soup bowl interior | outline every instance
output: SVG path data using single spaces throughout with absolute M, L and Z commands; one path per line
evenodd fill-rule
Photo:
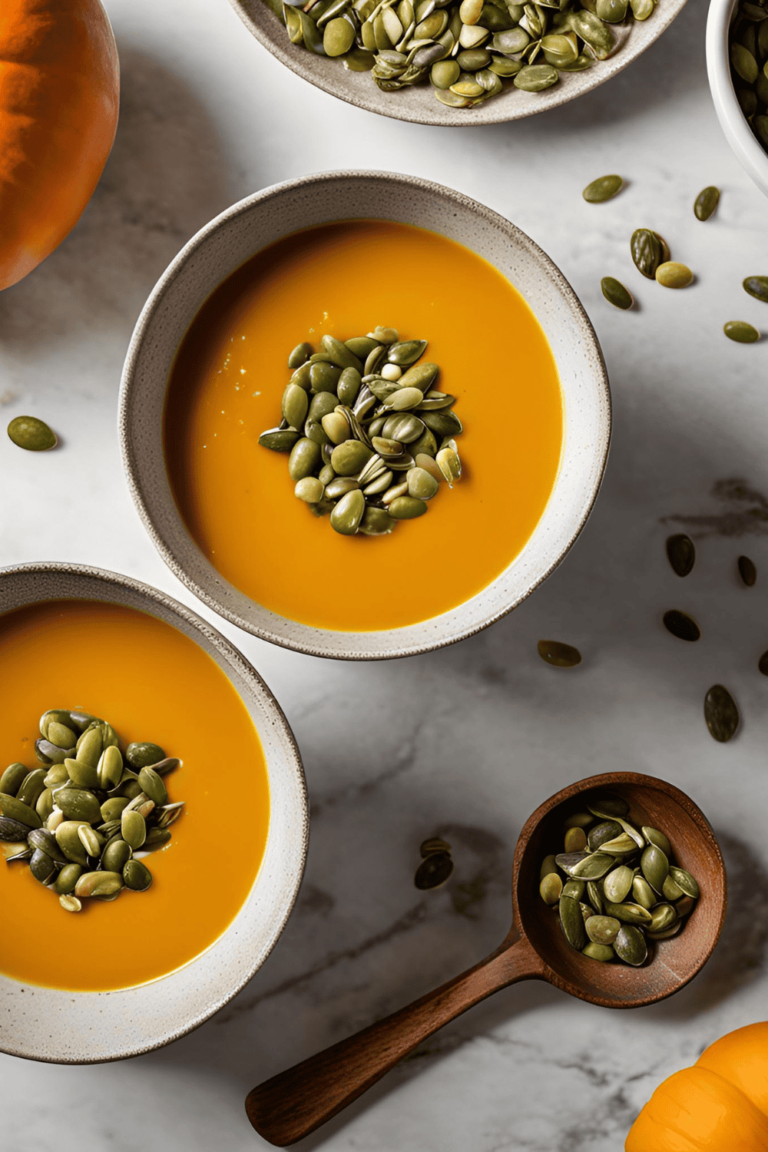
M 546 978 L 569 993 L 609 1007 L 634 1007 L 657 1001 L 680 989 L 696 975 L 716 945 L 726 910 L 726 884 L 724 863 L 712 829 L 701 811 L 685 794 L 663 780 L 631 773 L 619 773 L 578 782 L 549 800 L 534 813 L 523 830 L 515 859 L 514 919 L 547 965 Z M 563 823 L 568 816 L 584 809 L 589 800 L 608 793 L 619 796 L 630 805 L 630 819 L 636 826 L 647 825 L 665 832 L 672 843 L 675 864 L 691 872 L 699 883 L 701 896 L 678 935 L 655 943 L 656 957 L 637 969 L 622 963 L 606 964 L 585 958 L 568 944 L 560 928 L 556 911 L 545 907 L 538 892 L 540 867 L 545 856 L 562 851 Z
M 292 734 L 279 706 L 257 673 L 220 633 L 170 597 L 128 578 L 90 568 L 50 564 L 9 568 L 0 572 L 0 613 L 52 600 L 96 601 L 133 608 L 165 622 L 194 641 L 220 668 L 238 693 L 259 735 L 264 754 L 270 794 L 270 820 L 264 856 L 244 904 L 223 934 L 203 953 L 159 980 L 110 992 L 77 992 L 24 984 L 0 974 L 0 1050 L 15 1055 L 61 1063 L 98 1062 L 136 1055 L 168 1043 L 199 1025 L 236 994 L 260 967 L 279 937 L 293 905 L 303 873 L 308 833 L 308 811 L 302 766 Z
M 599 487 L 606 460 L 610 434 L 610 396 L 603 359 L 593 329 L 572 289 L 546 255 L 523 233 L 495 213 L 460 194 L 419 179 L 383 173 L 329 173 L 279 185 L 234 205 L 194 237 L 162 276 L 140 317 L 128 352 L 121 391 L 120 428 L 124 462 L 132 494 L 150 536 L 171 569 L 198 597 L 231 622 L 262 638 L 315 655 L 357 659 L 403 656 L 457 641 L 485 627 L 521 602 L 558 565 L 585 523 Z M 389 220 L 425 228 L 465 245 L 500 271 L 522 294 L 543 328 L 555 358 L 561 385 L 565 427 L 560 465 L 554 487 L 540 522 L 524 549 L 501 574 L 477 594 L 451 611 L 411 626 L 381 631 L 341 632 L 298 623 L 266 609 L 224 579 L 193 540 L 178 511 L 167 475 L 163 444 L 163 415 L 167 386 L 176 353 L 200 306 L 235 269 L 270 243 L 302 228 L 345 219 Z M 261 563 L 258 536 L 245 542 L 256 564 Z
M 618 47 L 607 60 L 596 63 L 585 71 L 563 75 L 558 83 L 545 91 L 528 93 L 509 85 L 503 93 L 473 108 L 452 109 L 438 102 L 430 83 L 412 85 L 395 92 L 381 91 L 368 73 L 356 73 L 343 67 L 340 61 L 312 53 L 290 41 L 285 27 L 266 0 L 229 0 L 244 24 L 270 53 L 306 81 L 355 106 L 389 117 L 417 123 L 455 127 L 504 122 L 523 118 L 558 107 L 594 89 L 620 72 L 658 39 L 683 8 L 686 0 L 667 0 L 658 6 L 649 19 L 624 25 L 614 25 Z M 297 104 L 301 94 L 296 92 Z

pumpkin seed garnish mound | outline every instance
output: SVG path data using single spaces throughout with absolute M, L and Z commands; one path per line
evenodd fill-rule
M 736 95 L 743 114 L 753 133 L 764 149 L 768 150 L 768 116 L 766 110 L 768 91 L 768 79 L 765 72 L 765 66 L 768 61 L 768 27 L 765 22 L 768 17 L 768 3 L 764 0 L 739 0 L 735 7 L 729 26 L 731 77 Z
M 533 94 L 556 86 L 564 74 L 583 71 L 611 55 L 623 38 L 613 33 L 611 25 L 626 25 L 647 19 L 654 11 L 656 0 L 597 0 L 597 4 L 568 0 L 558 4 L 515 3 L 502 0 L 326 0 L 265 0 L 284 24 L 291 42 L 319 55 L 341 61 L 349 71 L 369 71 L 381 91 L 392 92 L 429 82 L 439 103 L 457 110 L 476 107 L 512 86 Z M 584 192 L 606 200 L 620 190 L 622 178 L 611 175 L 592 182 Z
M 631 966 L 641 966 L 649 957 L 649 941 L 663 940 L 679 932 L 701 893 L 693 875 L 673 863 L 673 846 L 663 831 L 649 826 L 635 826 L 630 820 L 629 806 L 621 797 L 605 795 L 585 798 L 563 819 L 559 854 L 546 855 L 539 870 L 539 892 L 544 905 L 557 915 L 566 942 L 587 958 L 604 963 L 618 960 Z M 558 846 L 551 840 L 549 848 Z
M 150 869 L 137 856 L 166 846 L 173 834 L 168 830 L 183 812 L 183 801 L 169 802 L 164 777 L 181 764 L 153 743 L 131 743 L 122 753 L 118 735 L 111 724 L 78 708 L 46 710 L 40 721 L 40 736 L 34 749 L 42 768 L 29 770 L 20 762 L 9 766 L 0 776 L 0 850 L 7 863 L 25 861 L 36 880 L 58 895 L 61 907 L 68 912 L 81 912 L 83 899 L 113 901 L 125 889 L 144 892 L 153 884 Z
M 428 342 L 420 339 L 402 340 L 394 328 L 378 327 L 369 333 L 343 342 L 330 335 L 323 335 L 319 352 L 306 342 L 297 345 L 289 355 L 288 366 L 293 372 L 281 398 L 282 423 L 259 436 L 260 447 L 289 454 L 288 473 L 295 486 L 294 493 L 317 516 L 329 515 L 330 526 L 341 535 L 381 536 L 392 532 L 400 520 L 416 519 L 427 512 L 429 503 L 444 482 L 450 488 L 461 479 L 462 465 L 455 439 L 464 429 L 453 408 L 457 398 L 435 388 L 440 366 L 422 360 Z

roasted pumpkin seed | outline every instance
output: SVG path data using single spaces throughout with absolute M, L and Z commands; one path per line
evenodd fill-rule
M 760 332 L 752 325 L 743 321 L 729 321 L 724 324 L 723 330 L 726 336 L 733 341 L 746 344 L 757 342 L 760 338 Z
M 680 577 L 685 577 L 691 572 L 695 561 L 695 547 L 692 540 L 686 534 L 676 534 L 668 538 L 666 544 L 667 555 L 673 571 Z
M 621 191 L 624 186 L 623 178 L 615 174 L 597 178 L 585 187 L 582 193 L 583 199 L 590 203 L 603 203 L 613 198 Z
M 666 261 L 658 266 L 655 272 L 655 278 L 658 283 L 665 287 L 676 289 L 687 287 L 693 282 L 694 277 L 689 267 L 681 263 L 673 261 Z
M 10 421 L 7 430 L 8 436 L 18 447 L 30 451 L 46 451 L 55 447 L 58 441 L 55 434 L 48 425 L 38 418 L 30 416 L 19 416 Z
M 701 221 L 706 221 L 712 216 L 718 205 L 720 197 L 720 190 L 714 186 L 708 186 L 699 193 L 694 203 L 694 213 L 697 219 Z
M 430 890 L 442 886 L 450 878 L 454 866 L 450 854 L 445 852 L 435 852 L 424 858 L 416 871 L 414 878 L 415 887 L 420 890 Z
M 728 742 L 734 735 L 739 725 L 740 718 L 737 706 L 732 696 L 723 685 L 714 685 L 705 695 L 704 710 L 705 720 L 710 733 L 716 741 L 723 743 Z
M 701 634 L 699 627 L 693 618 L 684 612 L 677 610 L 668 610 L 663 617 L 663 623 L 666 629 L 673 635 L 682 640 L 690 642 L 699 641 Z
M 580 652 L 574 647 L 564 643 L 551 640 L 540 640 L 537 645 L 539 655 L 548 664 L 559 667 L 573 667 L 581 663 L 582 658 Z
M 634 303 L 634 299 L 631 294 L 621 282 L 612 277 L 604 277 L 601 281 L 601 290 L 605 299 L 615 307 L 623 310 L 627 310 L 631 309 Z
M 768 303 L 768 276 L 749 276 L 743 282 L 743 288 L 749 295 L 758 300 Z
M 737 562 L 738 571 L 742 581 L 746 587 L 750 587 L 754 586 L 757 576 L 757 571 L 754 562 L 749 558 L 745 556 L 739 556 Z

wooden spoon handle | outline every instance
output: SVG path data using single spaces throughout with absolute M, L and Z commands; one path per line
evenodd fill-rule
M 527 940 L 522 939 L 510 947 L 506 943 L 495 953 L 468 971 L 397 1012 L 269 1080 L 251 1091 L 246 1100 L 246 1109 L 250 1122 L 264 1139 L 279 1147 L 289 1145 L 308 1135 L 339 1112 L 369 1088 L 415 1047 L 447 1023 L 500 988 L 522 980 L 543 977 L 543 964 Z

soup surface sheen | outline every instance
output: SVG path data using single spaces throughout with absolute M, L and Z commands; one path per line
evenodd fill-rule
M 492 266 L 466 248 L 436 233 L 388 221 L 346 221 L 297 232 L 264 249 L 229 277 L 201 308 L 179 350 L 171 377 L 165 415 L 165 451 L 170 482 L 183 519 L 202 552 L 231 584 L 272 611 L 305 624 L 341 631 L 371 631 L 411 625 L 453 609 L 490 584 L 522 550 L 541 517 L 555 481 L 564 436 L 561 391 L 553 354 L 539 323 L 519 292 Z M 369 332 L 378 325 L 395 327 L 401 339 L 420 338 L 429 341 L 423 359 L 441 365 L 435 388 L 458 397 L 454 409 L 466 429 L 457 440 L 465 474 L 452 491 L 443 483 L 425 515 L 382 537 L 341 537 L 294 496 L 285 455 L 258 447 L 259 433 L 280 423 L 280 399 L 291 374 L 285 365 L 291 348 L 306 339 L 318 349 L 326 332 L 342 340 Z
M 150 740 L 184 763 L 166 778 L 170 801 L 185 800 L 185 812 L 173 825 L 169 846 L 143 857 L 153 875 L 153 885 L 143 894 L 126 890 L 112 903 L 84 899 L 81 913 L 66 913 L 57 896 L 36 881 L 25 863 L 0 864 L 0 898 L 4 927 L 0 952 L 0 972 L 23 982 L 73 990 L 112 990 L 145 983 L 175 971 L 219 939 L 246 899 L 263 857 L 269 816 L 268 778 L 260 740 L 243 702 L 216 663 L 189 638 L 156 617 L 125 607 L 89 601 L 50 601 L 0 615 L 0 698 L 3 702 L 3 721 L 0 727 L 0 767 L 18 760 L 30 768 L 39 767 L 34 751 L 41 712 L 52 707 L 80 707 L 113 723 L 123 748 L 132 741 Z M 233 825 L 233 810 L 247 814 L 247 835 L 227 836 L 220 833 Z

